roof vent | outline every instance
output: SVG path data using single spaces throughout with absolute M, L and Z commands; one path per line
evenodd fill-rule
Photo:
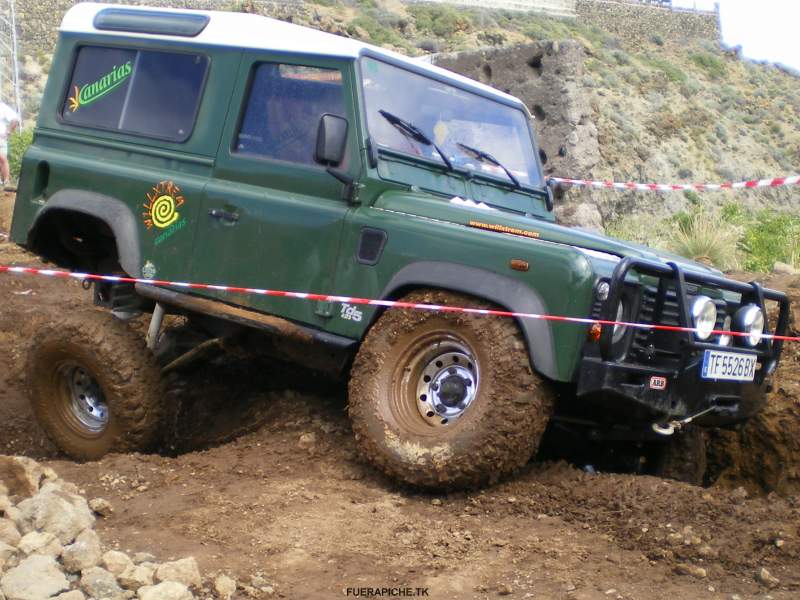
M 187 37 L 194 37 L 200 34 L 208 24 L 210 20 L 209 16 L 201 14 L 164 12 L 160 11 L 136 10 L 121 8 L 106 8 L 97 13 L 94 20 L 94 27 L 99 30 L 129 32 L 159 35 L 169 35 Z

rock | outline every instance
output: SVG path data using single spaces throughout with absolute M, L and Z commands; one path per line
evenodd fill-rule
M 593 232 L 602 234 L 604 232 L 603 223 L 603 218 L 598 208 L 594 204 L 584 203 L 574 204 L 565 204 L 559 205 L 556 209 L 557 220 L 559 224 L 571 227 L 575 227 Z
M 62 554 L 62 562 L 67 570 L 71 572 L 79 572 L 97 566 L 101 558 L 101 548 L 100 541 L 94 530 L 90 529 L 86 529 L 77 537 L 74 543 L 66 547 Z
M 316 434 L 312 432 L 308 432 L 301 435 L 298 441 L 298 446 L 302 449 L 311 450 L 315 447 L 316 443 Z
M 125 589 L 135 591 L 144 586 L 152 586 L 154 582 L 154 569 L 143 565 L 136 565 L 118 577 L 118 583 Z
M 156 557 L 150 553 L 142 552 L 138 552 L 133 555 L 133 562 L 138 565 L 144 563 L 152 563 L 156 562 Z
M 502 584 L 498 586 L 498 595 L 504 596 L 513 594 L 513 589 L 507 584 Z
M 35 553 L 59 557 L 63 551 L 63 546 L 53 534 L 46 532 L 40 532 L 36 531 L 27 534 L 23 536 L 18 546 L 21 551 L 26 555 Z
M 86 596 L 79 590 L 72 590 L 72 591 L 61 594 L 54 599 L 56 600 L 86 600 Z
M 127 571 L 133 569 L 134 565 L 130 558 L 125 554 L 118 551 L 112 550 L 105 553 L 102 557 L 101 563 L 104 568 L 114 575 L 118 576 Z
M 682 575 L 691 576 L 697 578 L 704 578 L 708 575 L 704 568 L 695 566 L 690 564 L 681 563 L 675 566 L 675 572 Z
M 0 542 L 0 567 L 7 562 L 12 557 L 17 553 L 17 548 L 3 542 Z
M 221 600 L 230 600 L 236 590 L 236 582 L 231 578 L 223 574 L 218 576 L 214 581 L 214 589 Z
M 14 522 L 9 519 L 0 519 L 0 542 L 3 542 L 12 546 L 17 546 L 19 543 L 22 537 Z
M 780 584 L 780 580 L 772 575 L 767 569 L 762 567 L 756 574 L 756 580 L 767 587 L 772 588 L 776 587 Z
M 193 557 L 183 559 L 162 564 L 156 570 L 155 575 L 155 579 L 160 582 L 168 582 L 168 581 L 180 583 L 188 587 L 193 587 L 198 588 L 202 585 L 202 581 L 198 565 L 196 561 Z
M 98 600 L 125 600 L 125 595 L 122 589 L 118 585 L 115 576 L 105 569 L 98 567 L 93 567 L 86 570 L 82 571 L 80 585 L 82 590 L 89 596 Z
M 95 513 L 103 517 L 107 517 L 111 515 L 114 511 L 113 507 L 110 502 L 102 498 L 94 498 L 88 502 L 89 508 Z
M 738 487 L 730 493 L 730 498 L 732 503 L 738 505 L 743 503 L 748 497 L 748 492 L 742 487 Z
M 18 457 L 0 456 L 0 481 L 3 481 L 8 491 L 9 496 L 22 499 L 31 497 L 39 491 L 40 484 L 45 477 L 44 470 L 34 461 L 26 457 Z
M 773 272 L 777 274 L 781 274 L 794 275 L 799 272 L 793 266 L 783 262 L 778 261 L 773 264 Z
M 8 600 L 41 600 L 49 598 L 61 592 L 69 590 L 70 586 L 68 581 L 60 569 L 54 557 L 41 555 L 32 555 L 24 560 L 16 567 L 7 572 L 0 581 L 0 588 Z
M 138 598 L 141 600 L 193 600 L 193 596 L 185 585 L 171 581 L 166 581 L 153 586 L 147 586 L 143 587 L 138 590 Z
M 33 497 L 23 501 L 18 505 L 21 515 L 23 533 L 35 529 L 54 534 L 63 545 L 72 543 L 78 534 L 94 524 L 95 519 L 85 499 L 80 496 L 63 491 L 52 483 L 48 483 L 43 486 L 41 491 Z

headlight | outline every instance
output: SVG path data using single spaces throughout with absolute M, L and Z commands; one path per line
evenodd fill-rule
M 697 296 L 692 306 L 692 314 L 694 326 L 696 329 L 695 336 L 700 340 L 704 340 L 708 339 L 715 327 L 717 316 L 717 308 L 713 301 L 706 296 Z
M 614 325 L 612 336 L 612 343 L 616 344 L 618 342 L 623 338 L 627 329 L 625 326 L 619 325 Z M 615 321 L 619 322 L 621 321 L 625 321 L 625 306 L 623 301 L 620 301 L 617 310 L 616 314 Z
M 757 306 L 753 304 L 749 304 L 738 309 L 734 316 L 733 323 L 733 328 L 735 331 L 748 334 L 747 336 L 739 338 L 746 344 L 752 347 L 758 346 L 763 336 L 765 321 L 764 315 L 761 309 Z

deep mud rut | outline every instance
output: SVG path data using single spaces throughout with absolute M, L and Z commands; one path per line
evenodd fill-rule
M 34 423 L 20 381 L 22 355 L 37 321 L 91 300 L 77 282 L 0 275 L 0 453 L 28 455 L 46 462 L 91 497 L 102 496 L 114 503 L 115 513 L 97 524 L 103 541 L 124 550 L 153 552 L 161 560 L 193 554 L 206 572 L 227 571 L 244 581 L 258 573 L 284 598 L 343 598 L 347 587 L 425 587 L 431 598 L 488 598 L 506 594 L 513 598 L 591 599 L 760 598 L 791 599 L 800 596 L 800 348 L 789 345 L 768 410 L 742 432 L 716 433 L 710 474 L 716 483 L 706 489 L 644 476 L 621 474 L 590 475 L 564 461 L 532 463 L 516 478 L 480 492 L 439 495 L 418 494 L 400 487 L 359 461 L 346 415 L 345 387 L 282 365 L 235 359 L 218 361 L 168 382 L 170 401 L 179 406 L 164 455 L 112 455 L 97 463 L 77 464 L 61 458 Z M 1 238 L 0 263 L 36 261 Z M 0 232 L 7 233 L 11 195 L 5 195 L 0 213 Z M 781 582 L 772 589 L 757 580 L 762 567 Z M 705 569 L 705 576 L 680 574 L 682 564 Z M 771 281 L 772 285 L 790 286 L 788 281 Z

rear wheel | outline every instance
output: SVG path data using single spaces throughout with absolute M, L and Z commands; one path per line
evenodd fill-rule
M 140 334 L 107 313 L 95 310 L 82 310 L 65 316 L 40 328 L 29 350 L 25 369 L 28 392 L 33 410 L 42 428 L 58 447 L 71 457 L 80 460 L 96 459 L 111 451 L 131 451 L 148 449 L 154 441 L 159 426 L 161 410 L 161 395 L 159 371 Z
M 358 444 L 366 458 L 386 473 L 412 485 L 429 488 L 462 488 L 492 483 L 525 464 L 537 448 L 552 411 L 551 392 L 531 368 L 523 338 L 515 322 L 509 318 L 409 310 L 391 310 L 380 317 L 361 346 L 352 370 L 349 391 L 349 410 Z M 442 291 L 417 291 L 402 299 L 407 302 L 495 308 L 474 298 Z

